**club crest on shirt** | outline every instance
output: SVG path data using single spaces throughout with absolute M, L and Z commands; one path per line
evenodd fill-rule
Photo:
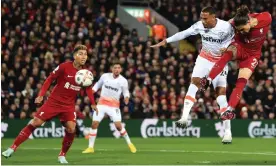
M 224 37 L 225 33 L 223 32 L 219 32 L 218 34 L 221 38 Z
M 209 32 L 209 29 L 204 29 L 204 32 L 207 33 Z
M 261 34 L 263 34 L 263 28 L 261 28 L 260 31 Z

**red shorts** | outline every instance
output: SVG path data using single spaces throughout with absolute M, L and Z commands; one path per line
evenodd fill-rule
M 231 45 L 234 45 L 237 49 L 237 58 L 236 56 L 239 66 L 239 68 L 248 68 L 253 72 L 258 64 L 259 58 L 260 60 L 261 52 L 259 51 L 251 51 L 247 49 L 244 48 L 240 43 L 236 42 L 232 42 Z
M 58 116 L 61 122 L 73 121 L 76 122 L 76 115 L 75 108 L 73 107 L 61 107 L 63 106 L 58 107 L 56 104 L 49 101 L 45 101 L 47 102 L 36 112 L 35 117 L 36 117 L 44 121 L 46 121 L 50 120 L 55 117 Z

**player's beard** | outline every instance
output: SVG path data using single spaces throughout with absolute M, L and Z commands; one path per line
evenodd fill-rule
M 86 61 L 87 60 L 81 60 L 80 63 L 81 66 L 85 65 Z
M 119 72 L 115 72 L 113 73 L 114 77 L 117 77 L 121 74 Z

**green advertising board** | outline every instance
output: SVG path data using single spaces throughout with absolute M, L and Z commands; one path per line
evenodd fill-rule
M 140 119 L 138 120 L 127 120 L 123 122 L 123 124 L 131 137 L 141 137 L 145 138 L 158 137 L 193 137 L 197 138 L 204 137 L 222 137 L 224 134 L 224 127 L 222 122 L 217 120 L 196 120 L 190 121 L 189 127 L 185 129 L 177 128 L 173 120 L 145 119 Z M 258 137 L 269 138 L 276 138 L 276 120 L 264 120 L 260 121 L 242 120 L 233 120 L 231 123 L 232 129 L 232 133 L 233 137 L 249 137 L 254 138 Z M 31 138 L 63 137 L 65 133 L 64 129 L 58 119 L 53 120 L 48 122 L 43 126 L 36 129 L 30 137 Z M 1 123 L 1 138 L 15 138 L 20 131 L 24 126 L 30 122 L 30 120 L 3 120 Z M 98 132 L 98 137 L 111 137 L 120 138 L 120 133 L 116 129 L 113 123 L 108 120 L 104 120 L 100 125 Z M 84 120 L 77 120 L 78 126 L 80 126 L 81 132 L 89 130 L 91 123 L 91 119 L 86 119 Z

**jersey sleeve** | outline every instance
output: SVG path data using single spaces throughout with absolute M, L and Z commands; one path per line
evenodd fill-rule
M 198 22 L 194 24 L 189 28 L 183 31 L 179 32 L 168 38 L 166 40 L 167 43 L 175 42 L 186 38 L 192 35 L 195 35 L 199 33 L 198 30 L 199 22 Z
M 272 20 L 271 14 L 268 12 L 262 12 L 262 14 L 261 12 L 257 18 L 259 26 L 258 24 L 259 27 L 267 26 L 271 24 Z
M 94 105 L 95 103 L 94 94 L 92 90 L 91 86 L 90 86 L 86 88 L 86 93 L 89 99 L 91 104 Z
M 55 68 L 53 72 L 50 73 L 50 74 L 45 81 L 40 91 L 38 96 L 44 96 L 52 82 L 55 80 L 64 73 L 64 64 L 61 64 Z
M 234 38 L 235 34 L 235 32 L 233 27 L 229 22 L 229 25 L 226 30 L 227 32 L 227 34 L 226 34 L 224 42 L 222 44 L 222 48 L 227 48 L 230 44 L 231 43 L 233 38 Z
M 93 87 L 92 89 L 95 93 L 96 92 L 102 87 L 104 80 L 105 74 L 103 74 Z
M 125 80 L 123 86 L 122 85 L 122 90 L 124 98 L 129 98 L 130 96 L 129 87 L 128 89 L 128 84 L 127 80 Z

